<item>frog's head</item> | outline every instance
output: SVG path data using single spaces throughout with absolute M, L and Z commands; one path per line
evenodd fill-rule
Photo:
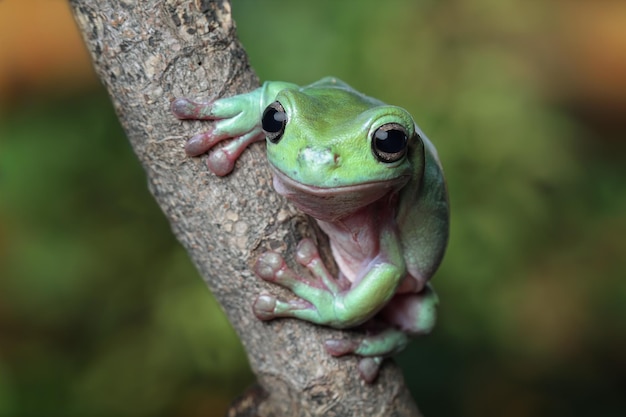
M 412 167 L 408 149 L 418 148 L 418 152 L 423 152 L 423 145 L 411 116 L 404 109 L 388 105 L 361 94 L 344 85 L 336 86 L 325 85 L 283 90 L 277 95 L 276 101 L 269 105 L 263 113 L 262 124 L 267 140 L 267 155 L 274 172 L 274 186 L 277 192 L 287 197 L 300 209 L 316 218 L 324 220 L 335 220 L 353 212 L 404 186 L 419 167 Z

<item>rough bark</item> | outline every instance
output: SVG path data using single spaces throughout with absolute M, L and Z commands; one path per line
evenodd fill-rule
M 187 250 L 208 286 L 220 303 L 242 341 L 264 394 L 256 390 L 250 398 L 260 416 L 415 416 L 419 414 L 396 366 L 387 360 L 376 383 L 367 386 L 359 377 L 354 357 L 336 359 L 323 350 L 323 341 L 332 337 L 355 337 L 355 332 L 340 332 L 294 320 L 258 321 L 251 312 L 251 303 L 260 292 L 265 291 L 289 298 L 288 293 L 255 277 L 252 266 L 257 256 L 269 248 L 283 252 L 289 260 L 298 240 L 304 236 L 317 236 L 314 224 L 273 191 L 262 144 L 257 144 L 245 152 L 231 175 L 224 178 L 215 177 L 205 168 L 202 158 L 186 158 L 182 147 L 186 138 L 209 127 L 206 123 L 177 121 L 168 109 L 173 97 L 213 97 L 233 95 L 254 89 L 259 82 L 248 64 L 245 52 L 237 39 L 228 0 L 69 0 L 92 57 L 96 70 L 107 89 L 125 131 L 146 172 L 151 191 L 167 217 L 176 236 Z

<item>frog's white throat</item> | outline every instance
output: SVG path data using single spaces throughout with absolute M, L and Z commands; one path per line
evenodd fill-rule
M 379 200 L 389 193 L 401 188 L 411 179 L 407 174 L 393 179 L 369 182 L 355 185 L 350 185 L 328 188 L 319 187 L 303 184 L 289 177 L 270 164 L 273 172 L 273 185 L 277 193 L 286 197 L 299 209 L 317 219 L 328 222 L 335 222 Z

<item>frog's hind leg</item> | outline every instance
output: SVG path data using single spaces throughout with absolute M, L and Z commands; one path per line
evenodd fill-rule
M 438 303 L 438 296 L 428 284 L 423 291 L 417 294 L 409 293 L 396 295 L 380 313 L 378 317 L 386 323 L 383 330 L 367 335 L 359 340 L 330 339 L 325 342 L 325 348 L 332 356 L 341 356 L 347 354 L 355 354 L 363 357 L 359 364 L 359 370 L 364 379 L 370 382 L 377 376 L 379 367 L 384 357 L 392 355 L 401 351 L 405 348 L 409 341 L 410 336 L 427 334 L 433 329 L 436 318 L 436 307 Z
M 362 356 L 387 356 L 399 352 L 405 348 L 410 336 L 429 334 L 435 325 L 436 317 L 436 307 L 438 303 L 438 296 L 428 284 L 423 291 L 417 294 L 409 293 L 396 295 L 380 313 L 375 319 L 384 321 L 384 326 L 382 330 L 368 335 L 357 341 L 334 339 L 326 341 L 326 349 L 335 356 L 339 356 L 350 353 Z
M 434 328 L 436 321 L 436 312 L 439 301 L 438 296 L 430 284 L 427 284 L 421 292 L 417 293 L 411 293 L 397 294 L 380 313 L 381 318 L 386 322 L 403 332 L 413 336 L 417 336 L 429 334 Z

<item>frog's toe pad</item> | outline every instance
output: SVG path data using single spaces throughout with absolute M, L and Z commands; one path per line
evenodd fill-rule
M 284 265 L 284 261 L 281 255 L 275 252 L 265 252 L 259 257 L 254 266 L 254 272 L 261 278 L 267 281 L 272 281 L 276 280 L 277 273 L 279 272 Z
M 212 131 L 209 131 L 197 134 L 188 139 L 185 144 L 184 149 L 186 154 L 191 157 L 200 155 L 207 152 L 215 143 L 214 136 Z
M 319 254 L 316 246 L 314 242 L 310 239 L 306 238 L 301 240 L 297 246 L 296 255 L 297 259 L 299 263 L 305 266 L 314 260 L 319 259 Z
M 378 375 L 381 363 L 382 363 L 383 359 L 382 357 L 365 357 L 360 360 L 358 365 L 358 369 L 361 376 L 366 383 L 371 383 L 375 380 Z
M 180 119 L 186 119 L 193 118 L 196 114 L 195 110 L 196 106 L 194 102 L 186 98 L 177 98 L 170 103 L 171 110 L 174 114 L 174 115 Z
M 253 305 L 253 312 L 257 318 L 264 321 L 276 318 L 275 311 L 277 303 L 277 299 L 269 294 L 262 294 L 258 296 Z
M 229 154 L 222 149 L 217 149 L 211 153 L 207 161 L 207 166 L 211 172 L 218 176 L 224 176 L 228 174 L 233 170 L 236 158 L 232 158 Z
M 326 350 L 330 355 L 335 356 L 341 356 L 346 354 L 353 353 L 358 346 L 358 343 L 353 341 L 340 339 L 330 339 L 325 341 L 324 345 Z

